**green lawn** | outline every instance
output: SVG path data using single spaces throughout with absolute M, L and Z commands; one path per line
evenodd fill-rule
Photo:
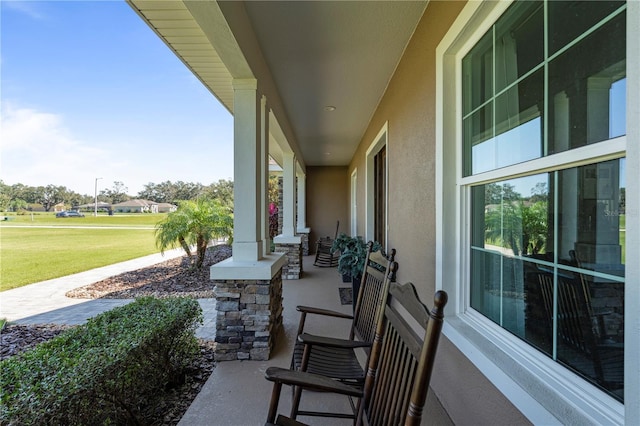
M 160 251 L 155 247 L 154 225 L 166 215 L 123 215 L 56 219 L 52 213 L 45 215 L 34 215 L 34 221 L 28 216 L 14 216 L 16 219 L 3 222 L 0 226 L 0 291 L 32 283 L 63 276 L 139 257 Z M 100 226 L 104 228 L 68 228 L 60 225 L 73 226 Z M 46 226 L 58 225 L 53 227 L 18 227 L 14 225 L 31 225 Z M 129 227 L 132 229 L 109 229 L 109 226 Z M 147 229 L 135 229 L 141 227 Z

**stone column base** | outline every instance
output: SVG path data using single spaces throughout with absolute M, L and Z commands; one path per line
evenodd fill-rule
M 296 236 L 290 237 L 286 236 L 281 235 L 274 237 L 275 249 L 275 254 L 285 254 L 287 261 L 282 270 L 282 279 L 295 280 L 302 278 L 303 269 L 302 246 L 302 236 Z
M 282 279 L 291 280 L 296 280 L 302 278 L 303 269 L 302 248 L 302 244 L 282 244 L 276 243 L 275 252 L 285 254 L 289 262 L 282 267 Z
M 301 237 L 302 251 L 302 256 L 308 256 L 310 252 L 309 244 L 309 240 L 310 228 L 306 228 L 304 229 L 298 228 L 297 233 L 297 235 Z
M 229 279 L 223 280 L 213 279 L 217 301 L 216 338 L 215 361 L 240 360 L 268 360 L 275 344 L 277 334 L 282 325 L 282 274 L 280 268 L 273 278 L 264 280 L 254 279 Z

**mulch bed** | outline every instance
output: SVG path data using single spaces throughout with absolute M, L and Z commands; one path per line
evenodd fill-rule
M 208 249 L 201 269 L 191 268 L 186 256 L 165 261 L 152 266 L 114 276 L 92 284 L 69 291 L 65 295 L 70 298 L 93 299 L 101 298 L 114 299 L 125 299 L 146 296 L 164 297 L 171 296 L 188 296 L 198 298 L 214 298 L 213 287 L 210 277 L 210 266 L 230 257 L 232 253 L 231 247 L 227 245 L 217 245 Z
M 48 324 L 26 325 L 14 325 L 6 325 L 0 334 L 0 361 L 22 352 L 35 346 L 39 343 L 49 340 L 55 337 L 65 330 L 71 327 L 67 325 Z

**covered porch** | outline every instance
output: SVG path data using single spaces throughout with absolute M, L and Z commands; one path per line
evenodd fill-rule
M 364 7 L 355 3 L 239 2 L 204 2 L 129 0 L 130 5 L 234 117 L 234 220 L 233 257 L 211 267 L 211 278 L 216 289 L 218 316 L 216 360 L 268 360 L 275 345 L 274 334 L 281 320 L 282 281 L 302 279 L 306 274 L 302 258 L 306 245 L 313 247 L 318 238 L 335 235 L 335 222 L 341 223 L 340 231 L 378 241 L 386 248 L 386 163 L 378 156 L 376 210 L 380 215 L 373 221 L 373 193 L 368 194 L 366 228 L 357 223 L 356 216 L 355 181 L 349 188 L 348 171 L 367 125 L 428 2 L 373 2 Z M 270 241 L 268 186 L 271 159 L 280 167 L 282 176 L 280 234 Z M 286 65 L 286 56 L 292 54 L 296 62 Z M 372 169 L 364 179 L 374 182 Z M 298 31 L 315 26 L 318 31 Z M 332 35 L 325 39 L 317 36 L 322 33 Z

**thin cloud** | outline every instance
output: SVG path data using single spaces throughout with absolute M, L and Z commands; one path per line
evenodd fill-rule
M 24 14 L 36 20 L 43 20 L 47 19 L 46 14 L 44 14 L 38 2 L 20 1 L 2 0 L 3 7 L 6 7 L 13 10 Z
M 2 141 L 2 178 L 6 184 L 20 183 L 32 186 L 52 184 L 62 186 L 83 193 L 91 193 L 95 176 L 107 167 L 111 162 L 110 153 L 92 146 L 86 141 L 76 139 L 67 129 L 61 116 L 32 109 L 4 106 L 0 120 Z
M 129 140 L 126 136 L 113 136 L 114 139 L 120 139 L 121 143 L 103 146 L 98 139 L 104 139 L 104 134 L 97 135 L 95 140 L 86 140 L 76 137 L 62 115 L 29 108 L 21 108 L 4 101 L 0 118 L 0 135 L 2 142 L 0 149 L 0 178 L 8 185 L 19 183 L 31 186 L 44 186 L 50 184 L 62 186 L 84 195 L 94 195 L 95 178 L 101 178 L 98 182 L 98 191 L 112 187 L 113 182 L 120 181 L 129 189 L 128 194 L 133 195 L 141 191 L 149 182 L 158 183 L 168 180 L 175 181 L 199 182 L 207 185 L 221 179 L 233 179 L 233 153 L 231 144 L 216 145 L 201 135 L 213 133 L 211 129 L 201 132 L 193 139 L 184 140 L 182 144 L 171 144 L 158 151 L 156 142 L 137 136 Z M 185 155 L 184 145 L 198 147 L 193 156 Z

